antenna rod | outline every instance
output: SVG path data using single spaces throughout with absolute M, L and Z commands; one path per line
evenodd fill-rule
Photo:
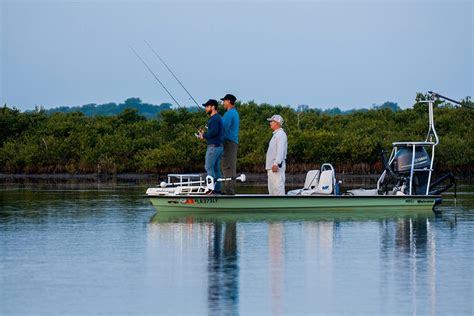
M 163 88 L 174 101 L 178 106 L 180 109 L 181 107 L 181 105 L 179 103 L 173 96 L 170 92 L 161 81 L 155 74 L 151 69 L 146 63 L 141 56 L 137 53 L 133 47 L 129 45 L 130 48 L 134 53 L 141 61 L 149 71 L 160 84 Z
M 144 41 L 153 52 L 159 59 L 163 64 L 185 91 L 198 107 L 198 108 L 201 106 L 194 98 L 184 86 L 174 73 L 160 56 L 153 48 L 148 42 L 149 41 L 144 40 Z

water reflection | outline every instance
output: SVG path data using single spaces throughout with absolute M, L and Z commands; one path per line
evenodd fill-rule
M 436 216 L 430 216 L 428 217 L 421 217 L 405 218 L 392 221 L 381 221 L 380 226 L 381 231 L 380 252 L 381 258 L 380 262 L 381 266 L 380 268 L 382 281 L 379 289 L 383 296 L 390 296 L 390 292 L 395 290 L 398 293 L 409 293 L 412 309 L 407 311 L 414 314 L 430 312 L 436 315 L 436 239 L 432 227 L 432 221 Z M 386 284 L 395 284 L 396 288 L 388 289 Z M 421 310 L 417 310 L 421 301 L 424 305 Z M 398 277 L 404 280 L 403 282 L 396 281 Z
M 286 305 L 292 299 L 287 291 L 288 283 L 296 282 L 288 278 L 288 274 L 294 278 L 296 271 L 316 278 L 305 284 L 306 290 L 334 289 L 340 280 L 339 274 L 358 267 L 340 267 L 342 257 L 350 261 L 375 246 L 372 242 L 378 238 L 379 276 L 381 281 L 378 285 L 380 298 L 386 300 L 386 306 L 391 306 L 396 310 L 400 310 L 400 302 L 393 298 L 400 294 L 411 293 L 412 306 L 418 306 L 420 300 L 424 302 L 429 301 L 431 307 L 423 307 L 422 311 L 436 311 L 436 241 L 431 225 L 435 215 L 431 212 L 405 214 L 400 212 L 395 215 L 383 211 L 379 212 L 371 211 L 370 214 L 356 214 L 352 212 L 301 214 L 257 214 L 161 214 L 157 213 L 150 219 L 156 233 L 162 227 L 168 229 L 170 224 L 179 225 L 185 235 L 192 236 L 191 230 L 202 227 L 206 230 L 207 237 L 201 240 L 207 250 L 207 294 L 208 312 L 215 314 L 227 313 L 239 314 L 240 293 L 243 289 L 239 283 L 242 265 L 238 245 L 249 247 L 245 240 L 253 240 L 252 250 L 257 248 L 259 261 L 268 260 L 266 269 L 268 276 L 267 285 L 260 285 L 262 291 L 266 293 L 271 314 L 284 314 Z M 372 231 L 365 241 L 363 236 L 354 236 L 354 248 L 348 250 L 346 245 L 352 242 L 346 238 L 349 230 L 359 227 L 361 232 L 367 233 L 367 226 L 378 228 L 379 232 Z M 266 236 L 266 241 L 251 235 L 253 231 L 249 228 L 259 222 L 259 234 Z M 329 290 L 318 294 L 320 300 L 329 302 L 334 300 Z M 402 282 L 397 281 L 398 273 L 403 273 Z M 303 264 L 294 261 L 298 256 Z M 387 288 L 387 284 L 399 285 Z M 418 312 L 412 309 L 406 309 L 410 312 Z M 341 249 L 346 249 L 344 253 L 340 253 Z
M 271 298 L 271 310 L 273 315 L 278 314 L 282 314 L 283 309 L 282 304 L 284 297 L 283 291 L 284 283 L 283 285 L 284 271 L 284 228 L 282 223 L 270 223 L 269 226 L 268 239 L 270 263 L 269 268 L 271 276 L 270 278 Z
M 134 314 L 363 314 L 419 314 L 474 315 L 472 279 L 474 256 L 474 196 L 471 189 L 464 194 L 458 194 L 458 204 L 455 208 L 449 196 L 441 206 L 441 215 L 381 210 L 349 212 L 225 214 L 156 214 L 149 222 L 154 210 L 147 200 L 141 199 L 144 188 L 84 189 L 18 190 L 0 191 L 0 272 L 2 303 L 0 309 L 4 314 L 65 314 L 119 313 Z
M 230 221 L 225 223 L 215 221 L 213 224 L 213 229 L 210 230 L 211 235 L 209 239 L 208 248 L 208 306 L 210 311 L 216 314 L 220 314 L 223 310 L 231 314 L 238 314 L 239 290 L 239 270 L 237 244 L 237 233 L 236 222 Z

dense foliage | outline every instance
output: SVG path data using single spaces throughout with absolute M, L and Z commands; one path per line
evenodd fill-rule
M 163 111 L 171 109 L 172 104 L 168 103 L 164 103 L 157 105 L 142 102 L 141 98 L 129 98 L 122 103 L 118 104 L 113 102 L 99 105 L 94 103 L 80 106 L 75 106 L 71 107 L 63 106 L 45 110 L 46 114 L 51 114 L 60 112 L 67 113 L 80 112 L 87 116 L 110 116 L 117 115 L 127 108 L 132 108 L 137 110 L 139 114 L 144 116 L 149 119 L 154 118 Z M 364 112 L 369 110 L 365 108 L 345 110 L 343 110 L 337 107 L 329 108 L 330 109 L 318 110 L 322 113 L 331 115 L 350 114 L 357 112 Z M 373 105 L 372 109 L 379 109 L 388 108 L 397 111 L 401 110 L 397 103 L 387 101 L 380 105 Z M 297 106 L 298 112 L 307 111 L 311 108 L 308 105 L 302 104 Z M 186 108 L 191 112 L 196 112 L 200 110 L 195 106 L 192 105 Z
M 79 112 L 49 114 L 42 110 L 23 112 L 3 106 L 0 110 L 0 172 L 23 173 L 91 173 L 156 172 L 161 174 L 172 171 L 177 172 L 203 171 L 205 144 L 194 136 L 195 131 L 206 124 L 207 118 L 203 111 L 190 111 L 183 109 L 162 111 L 153 119 L 147 119 L 138 113 L 137 109 L 129 108 L 114 116 L 97 116 L 89 117 Z M 238 172 L 263 172 L 265 153 L 271 134 L 266 118 L 278 113 L 286 119 L 285 128 L 288 135 L 288 164 L 290 172 L 305 170 L 325 162 L 332 162 L 339 172 L 363 173 L 380 171 L 382 167 L 377 144 L 390 151 L 392 141 L 424 140 L 428 129 L 428 112 L 426 103 L 417 103 L 410 109 L 394 111 L 384 107 L 342 115 L 332 115 L 307 108 L 296 110 L 286 106 L 274 106 L 250 102 L 236 105 L 241 117 L 240 141 L 238 163 Z M 474 162 L 474 149 L 473 110 L 442 103 L 435 107 L 436 130 L 440 138 L 436 163 L 438 169 L 451 169 L 459 172 L 472 173 Z M 424 95 L 418 95 L 418 100 L 423 99 Z

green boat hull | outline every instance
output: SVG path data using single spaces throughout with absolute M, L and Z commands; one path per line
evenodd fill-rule
M 331 196 L 271 196 L 267 195 L 203 196 L 193 196 L 146 196 L 151 202 L 154 207 L 160 212 L 224 212 L 228 211 L 237 212 L 261 212 L 272 211 L 295 212 L 304 212 L 336 210 L 363 210 L 378 209 L 430 211 L 437 204 L 441 202 L 441 196 Z

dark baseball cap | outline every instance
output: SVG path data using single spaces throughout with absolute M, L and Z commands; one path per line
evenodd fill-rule
M 213 106 L 217 108 L 218 106 L 218 102 L 214 99 L 210 99 L 205 103 L 203 105 L 204 107 L 209 106 Z
M 234 95 L 230 94 L 226 94 L 223 98 L 219 99 L 223 101 L 226 100 L 228 100 L 232 102 L 233 103 L 235 103 L 236 99 L 236 97 Z

